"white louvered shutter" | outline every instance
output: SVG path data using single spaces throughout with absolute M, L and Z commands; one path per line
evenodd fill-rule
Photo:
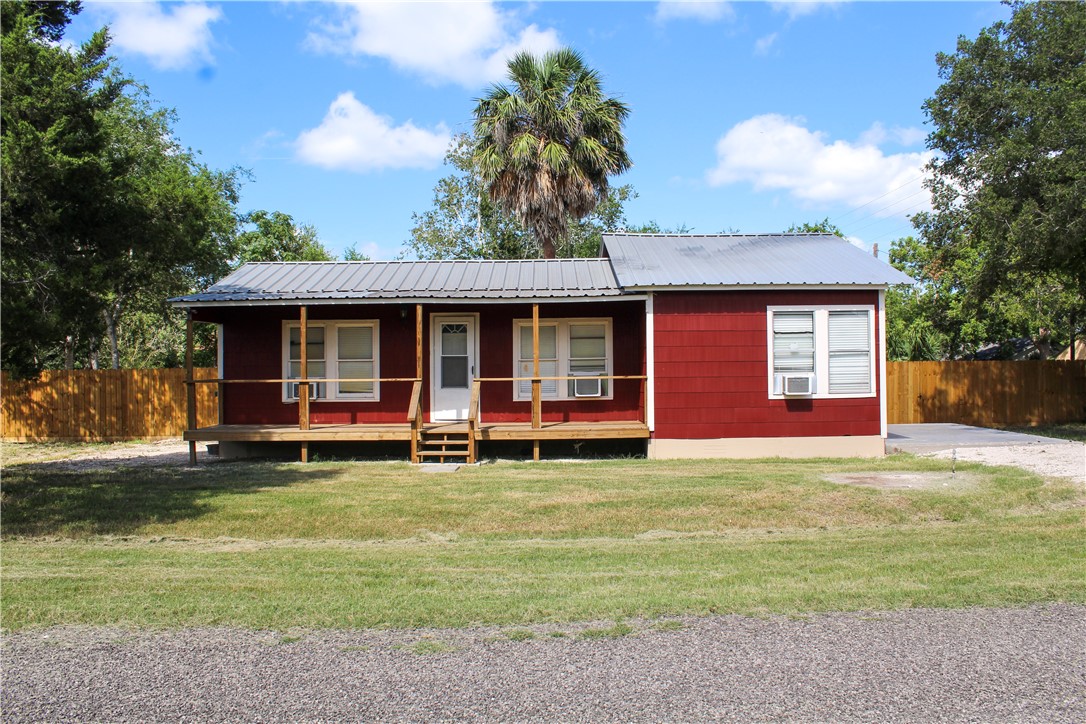
M 871 352 L 870 314 L 866 311 L 830 311 L 828 321 L 829 375 L 829 393 L 834 394 L 869 394 L 871 390 L 872 357 Z

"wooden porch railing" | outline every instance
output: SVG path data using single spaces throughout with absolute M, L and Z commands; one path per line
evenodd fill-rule
M 474 430 L 478 424 L 478 415 L 479 399 L 481 395 L 481 382 L 511 382 L 515 383 L 528 381 L 532 382 L 531 413 L 531 423 L 533 429 L 540 429 L 542 425 L 542 408 L 541 387 L 542 381 L 563 381 L 592 379 L 609 380 L 638 380 L 642 382 L 642 394 L 644 383 L 647 379 L 647 375 L 600 375 L 591 377 L 581 376 L 550 376 L 528 377 L 498 377 L 476 378 L 473 383 L 469 409 L 468 421 L 470 437 L 474 442 Z M 540 453 L 539 448 L 540 440 L 536 438 L 533 442 L 533 459 L 539 460 Z
M 411 458 L 411 462 L 416 465 L 419 461 L 419 437 L 423 422 L 423 416 L 421 400 L 422 398 L 422 384 L 421 380 L 415 380 L 413 384 L 407 417 L 408 421 L 411 426 L 411 447 L 410 452 Z
M 223 403 L 222 384 L 298 384 L 299 430 L 310 430 L 309 386 L 314 384 L 329 383 L 355 383 L 359 382 L 386 383 L 398 383 L 413 382 L 412 405 L 422 408 L 416 399 L 416 395 L 421 396 L 421 377 L 343 378 L 281 378 L 235 379 L 216 378 L 204 379 L 191 379 L 191 373 L 185 383 L 189 391 L 190 410 L 194 409 L 191 402 L 195 395 L 195 389 L 197 385 L 215 384 L 219 403 L 218 424 L 223 424 Z M 412 458 L 415 458 L 417 443 L 417 429 L 421 428 L 421 409 L 412 416 L 409 411 L 408 421 L 412 421 Z M 301 445 L 301 462 L 308 462 L 308 443 L 304 441 Z M 190 463 L 195 465 L 195 442 L 190 444 Z M 195 429 L 194 415 L 190 412 L 188 422 L 188 429 Z
M 468 428 L 468 463 L 472 465 L 475 461 L 475 444 L 476 430 L 478 426 L 478 416 L 479 402 L 481 391 L 481 380 L 477 379 L 472 382 L 471 393 L 469 403 L 467 424 Z

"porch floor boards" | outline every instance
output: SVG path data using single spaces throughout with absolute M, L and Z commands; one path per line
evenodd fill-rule
M 398 441 L 411 441 L 411 429 L 409 423 L 390 423 L 386 424 L 318 424 L 305 431 L 294 425 L 219 425 L 184 431 L 183 439 L 187 441 L 213 442 Z M 540 428 L 532 428 L 530 423 L 481 423 L 476 427 L 476 440 L 565 440 L 650 438 L 646 423 L 634 421 L 604 422 L 544 422 Z M 429 423 L 424 426 L 426 434 L 461 433 L 467 432 L 467 423 Z

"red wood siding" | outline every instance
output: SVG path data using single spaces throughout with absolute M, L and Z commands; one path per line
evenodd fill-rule
M 299 317 L 297 308 L 236 308 L 218 312 L 216 321 L 223 323 L 224 376 L 228 379 L 276 379 L 284 377 L 282 345 L 282 324 L 284 320 L 296 321 Z M 309 307 L 310 323 L 325 320 L 379 320 L 379 372 L 381 377 L 413 377 L 415 373 L 415 338 L 414 305 L 410 307 L 407 320 L 401 319 L 399 306 L 393 305 L 356 307 L 315 305 Z M 310 421 L 315 424 L 389 423 L 405 422 L 411 389 L 411 382 L 387 382 L 380 385 L 380 401 L 312 401 L 310 407 Z M 224 384 L 224 422 L 228 424 L 289 424 L 298 422 L 297 402 L 282 402 L 282 386 L 274 384 Z
M 861 304 L 877 306 L 878 293 L 874 291 L 692 292 L 657 293 L 654 299 L 655 355 L 655 437 L 667 439 L 714 439 L 718 438 L 871 435 L 881 434 L 879 397 L 858 398 L 770 400 L 768 394 L 767 306 L 776 305 L 805 305 Z M 879 382 L 879 371 L 876 367 L 876 386 Z
M 622 302 L 618 303 L 569 303 L 540 305 L 540 319 L 593 318 L 611 318 L 613 341 L 613 375 L 644 375 L 644 324 L 645 314 L 643 302 Z M 616 380 L 614 384 L 614 399 L 543 400 L 541 408 L 543 422 L 644 420 L 643 382 L 638 380 Z M 491 305 L 478 308 L 483 335 L 481 343 L 480 377 L 514 377 L 516 372 L 513 359 L 513 320 L 531 320 L 532 305 L 509 305 Z M 480 403 L 482 420 L 490 422 L 531 422 L 531 401 L 513 401 L 513 382 L 492 382 L 482 384 Z
M 223 324 L 224 376 L 228 379 L 276 379 L 284 377 L 282 353 L 282 322 L 299 319 L 298 308 L 237 307 L 198 311 L 195 319 Z M 513 320 L 532 318 L 531 304 L 490 304 L 486 305 L 424 305 L 424 407 L 429 410 L 430 364 L 430 314 L 479 313 L 480 356 L 477 375 L 481 377 L 513 377 Z M 407 317 L 402 319 L 400 305 L 314 305 L 309 307 L 310 322 L 325 320 L 380 320 L 380 377 L 413 377 L 415 373 L 415 306 L 403 305 Z M 611 317 L 613 332 L 614 375 L 644 375 L 644 302 L 640 302 L 541 304 L 540 318 Z M 290 424 L 298 421 L 297 403 L 283 403 L 281 386 L 274 384 L 224 384 L 224 422 L 228 424 Z M 405 422 L 411 387 L 410 383 L 381 383 L 380 401 L 312 401 L 310 418 L 312 423 L 376 423 Z M 616 381 L 613 400 L 542 401 L 543 421 L 599 421 L 644 419 L 644 384 L 640 381 Z M 513 401 L 513 382 L 495 382 L 482 385 L 481 414 L 485 421 L 531 421 L 530 401 Z

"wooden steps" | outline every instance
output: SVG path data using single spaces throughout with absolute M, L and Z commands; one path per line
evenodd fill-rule
M 419 463 L 436 462 L 462 461 L 469 464 L 474 463 L 474 441 L 470 439 L 468 429 L 451 429 L 447 427 L 443 429 L 420 430 L 417 458 Z

